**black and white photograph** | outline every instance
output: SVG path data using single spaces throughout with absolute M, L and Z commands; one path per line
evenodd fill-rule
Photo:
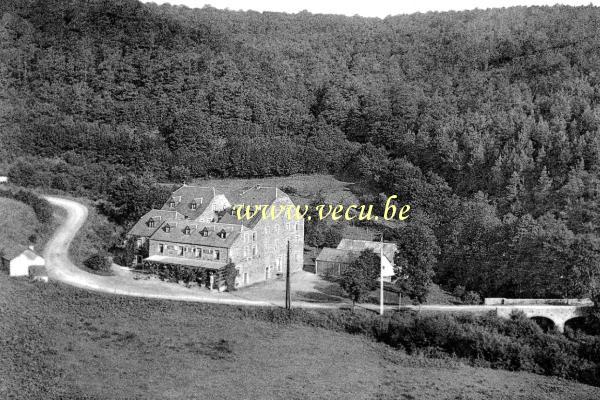
M 542 0 L 367 1 L 185 0 L 0 0 L 0 400 L 600 400 L 600 1 Z

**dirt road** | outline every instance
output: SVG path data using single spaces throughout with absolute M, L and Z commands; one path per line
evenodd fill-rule
M 115 294 L 152 298 L 239 305 L 269 306 L 280 305 L 272 302 L 250 300 L 237 297 L 229 293 L 204 293 L 196 288 L 196 290 L 170 283 L 153 280 L 135 280 L 121 276 L 100 276 L 85 271 L 77 267 L 69 257 L 69 246 L 86 219 L 88 214 L 87 207 L 80 203 L 62 198 L 49 196 L 45 198 L 52 204 L 63 209 L 67 212 L 67 217 L 57 229 L 45 247 L 44 254 L 50 279 L 57 280 L 79 288 Z

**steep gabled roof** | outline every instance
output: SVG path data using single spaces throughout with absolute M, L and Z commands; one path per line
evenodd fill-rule
M 227 191 L 223 190 L 223 193 L 232 205 L 233 208 L 243 206 L 249 206 L 253 208 L 258 205 L 265 206 L 270 206 L 276 199 L 284 197 L 289 198 L 284 192 L 275 187 L 267 187 L 255 186 L 247 188 L 237 189 Z M 262 218 L 262 214 L 260 212 L 252 218 L 239 220 L 236 214 L 232 215 L 228 213 L 222 216 L 218 221 L 222 223 L 245 225 L 245 227 L 254 228 Z
M 27 247 L 23 245 L 13 242 L 9 242 L 7 243 L 3 243 L 0 248 L 0 257 L 6 260 L 10 261 L 23 254 L 30 260 L 34 260 L 39 256 L 33 251 Z
M 162 210 L 172 211 L 176 211 L 183 215 L 183 216 L 193 220 L 200 216 L 206 209 L 214 197 L 215 195 L 215 189 L 212 187 L 206 187 L 183 185 L 171 194 L 172 195 L 162 208 Z M 175 203 L 174 209 L 169 206 L 171 202 Z M 196 204 L 195 210 L 191 205 Z
M 131 235 L 143 237 L 149 237 L 163 224 L 165 220 L 173 220 L 184 219 L 184 216 L 176 211 L 161 210 L 153 209 L 147 213 L 132 227 L 127 235 Z M 149 223 L 151 219 L 155 222 L 153 226 Z

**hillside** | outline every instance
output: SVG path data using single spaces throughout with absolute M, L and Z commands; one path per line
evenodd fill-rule
M 16 200 L 0 197 L 0 221 L 4 221 L 0 226 L 0 245 L 9 242 L 20 244 L 26 246 L 30 244 L 30 236 L 38 234 L 40 225 L 32 208 Z
M 597 388 L 558 379 L 529 374 L 468 367 L 454 361 L 411 356 L 364 338 L 299 324 L 275 323 L 268 312 L 233 307 L 159 301 L 95 294 L 57 284 L 38 285 L 0 275 L 0 312 L 3 322 L 0 326 L 0 372 L 3 377 L 0 392 L 2 398 L 77 398 L 102 399 L 125 398 L 163 399 L 202 398 L 219 399 L 223 398 L 272 399 L 336 398 L 371 399 L 375 398 L 436 399 L 596 399 L 600 394 Z
M 600 176 L 600 7 L 525 7 L 407 15 L 378 19 L 324 15 L 239 12 L 145 4 L 132 0 L 13 0 L 0 3 L 0 127 L 0 157 L 10 165 L 10 181 L 25 186 L 56 190 L 98 201 L 98 210 L 125 230 L 145 211 L 162 203 L 169 191 L 155 182 L 186 182 L 218 178 L 266 178 L 306 174 L 336 174 L 369 190 L 358 199 L 381 209 L 388 195 L 398 195 L 397 205 L 409 203 L 414 211 L 409 223 L 385 230 L 385 239 L 397 242 L 406 263 L 451 290 L 460 287 L 487 297 L 583 297 L 594 294 L 593 279 L 600 277 Z

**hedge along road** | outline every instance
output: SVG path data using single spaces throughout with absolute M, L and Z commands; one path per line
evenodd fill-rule
M 260 301 L 245 299 L 228 292 L 217 293 L 203 292 L 197 289 L 184 287 L 173 283 L 164 282 L 157 280 L 135 280 L 129 277 L 117 276 L 103 276 L 94 274 L 77 267 L 71 260 L 69 256 L 69 246 L 87 219 L 88 211 L 86 206 L 76 201 L 50 196 L 45 197 L 52 205 L 64 209 L 67 214 L 45 247 L 43 255 L 45 259 L 50 279 L 62 282 L 79 288 L 112 294 L 150 298 L 234 305 L 263 306 L 278 306 L 283 307 L 284 303 L 283 295 L 280 302 L 269 300 Z M 294 307 L 311 308 L 332 308 L 347 307 L 347 303 L 325 303 L 293 302 Z

